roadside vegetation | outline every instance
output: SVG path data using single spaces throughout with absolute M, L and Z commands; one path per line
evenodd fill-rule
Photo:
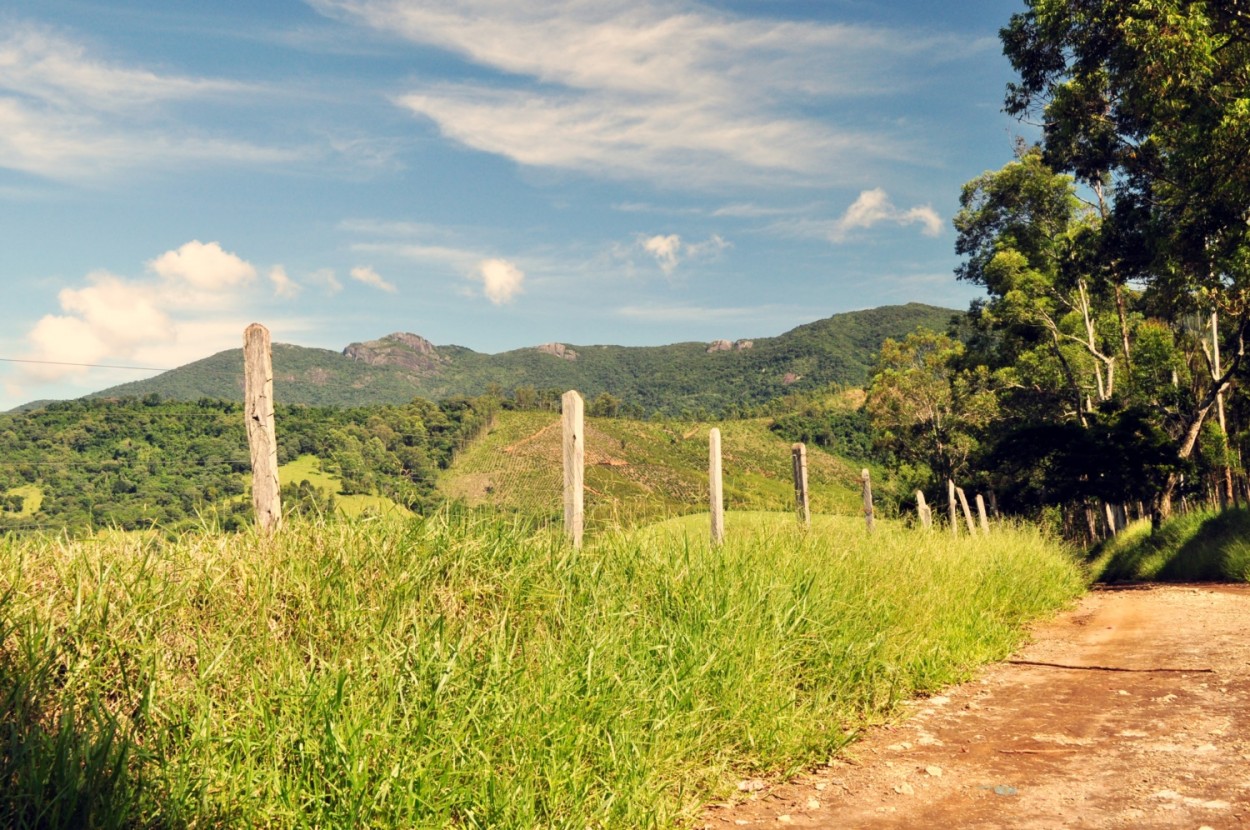
M 1084 588 L 1079 567 L 1068 551 L 1028 528 L 960 540 L 883 524 L 871 536 L 849 519 L 801 533 L 787 514 L 744 521 L 723 548 L 710 550 L 701 533 L 679 527 L 601 534 L 579 554 L 558 537 L 525 524 L 444 511 L 420 520 L 292 521 L 276 538 L 191 532 L 171 541 L 154 534 L 119 534 L 86 543 L 40 535 L 0 540 L 0 825 L 15 827 L 365 826 L 564 827 L 673 827 L 744 776 L 785 772 L 828 759 L 865 725 L 888 716 L 896 702 L 967 677 L 980 662 L 1004 656 L 1021 638 L 1023 624 L 1066 603 Z
M 1172 518 L 1154 533 L 1148 521 L 1138 522 L 1119 535 L 1095 547 L 1089 555 L 1092 578 L 1104 582 L 1143 581 L 1179 582 L 1250 582 L 1250 511 L 1243 508 L 1219 512 L 1206 510 Z

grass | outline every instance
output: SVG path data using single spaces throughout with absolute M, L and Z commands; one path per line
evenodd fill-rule
M 1157 533 L 1152 533 L 1149 521 L 1138 521 L 1114 538 L 1094 548 L 1089 555 L 1090 570 L 1097 581 L 1250 582 L 1250 510 L 1234 509 L 1221 512 L 1201 511 L 1173 518 L 1164 523 Z
M 383 514 L 397 513 L 404 516 L 410 516 L 411 512 L 387 497 L 374 494 L 342 494 L 342 477 L 324 471 L 320 459 L 313 455 L 304 455 L 279 467 L 279 481 L 297 484 L 307 479 L 312 485 L 334 495 L 337 512 L 349 517 L 358 517 L 368 514 Z
M 872 536 L 848 523 L 799 531 L 784 517 L 737 517 L 726 546 L 715 550 L 679 526 L 602 534 L 577 553 L 555 535 L 520 523 L 445 513 L 415 521 L 382 519 L 290 524 L 275 538 L 204 533 L 174 539 L 124 537 L 107 546 L 46 537 L 0 538 L 0 827 L 671 827 L 687 822 L 743 775 L 777 775 L 829 759 L 866 724 L 888 717 L 897 701 L 967 677 L 979 663 L 1004 656 L 1020 641 L 1023 623 L 1066 603 L 1084 588 L 1079 569 L 1066 551 L 1034 531 L 1018 529 L 969 540 L 882 525 Z
M 22 510 L 14 515 L 20 518 L 29 518 L 34 516 L 39 510 L 42 504 L 44 495 L 42 489 L 36 485 L 24 485 L 6 490 L 4 495 L 14 495 L 21 496 L 24 500 Z
M 711 423 L 597 418 L 586 419 L 586 513 L 588 525 L 607 524 L 636 526 L 698 510 L 707 499 L 708 433 Z M 559 415 L 539 412 L 500 412 L 491 431 L 457 456 L 450 469 L 440 475 L 439 488 L 447 496 L 474 506 L 487 505 L 528 514 L 558 516 L 562 509 L 562 453 Z M 790 443 L 768 430 L 768 419 L 721 421 L 726 506 L 732 510 L 787 510 L 794 502 Z M 815 513 L 854 513 L 859 509 L 860 489 L 859 467 L 814 447 L 808 449 L 810 504 Z

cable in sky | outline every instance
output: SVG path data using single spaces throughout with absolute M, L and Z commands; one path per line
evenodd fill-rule
M 70 366 L 90 368 L 118 369 L 123 370 L 144 371 L 165 372 L 170 370 L 165 368 L 98 364 L 28 359 L 10 358 L 0 357 L 0 362 Z

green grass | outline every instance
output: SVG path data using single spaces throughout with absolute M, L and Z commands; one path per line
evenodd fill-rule
M 577 553 L 551 531 L 446 512 L 423 520 L 292 521 L 274 540 L 252 534 L 122 537 L 107 545 L 44 537 L 0 538 L 0 827 L 673 827 L 687 822 L 743 775 L 780 775 L 831 758 L 865 724 L 888 717 L 897 701 L 960 680 L 1020 642 L 1023 623 L 1066 603 L 1084 588 L 1079 569 L 1067 551 L 1035 532 L 1018 528 L 975 540 L 882 526 L 871 536 L 850 522 L 801 531 L 781 517 L 734 517 L 728 543 L 717 550 L 679 526 L 603 533 Z
M 709 423 L 588 418 L 586 429 L 586 526 L 640 525 L 706 508 Z M 537 412 L 501 412 L 491 430 L 462 452 L 438 480 L 441 493 L 473 506 L 486 505 L 531 515 L 553 517 L 562 514 L 561 429 L 558 414 Z M 769 430 L 769 419 L 721 421 L 725 499 L 729 510 L 788 510 L 794 503 L 790 443 Z M 816 448 L 808 448 L 810 504 L 814 513 L 856 513 L 860 502 L 859 467 Z
M 1173 518 L 1163 524 L 1157 533 L 1152 533 L 1149 521 L 1139 521 L 1114 538 L 1094 548 L 1088 557 L 1092 574 L 1097 581 L 1242 582 L 1250 581 L 1250 512 L 1244 508 L 1219 512 L 1203 511 Z
M 42 504 L 44 495 L 42 489 L 36 485 L 24 485 L 8 489 L 3 495 L 15 495 L 23 497 L 24 501 L 22 510 L 14 515 L 20 518 L 26 518 L 33 517 L 39 510 Z
M 383 515 L 394 513 L 404 516 L 410 516 L 411 512 L 387 497 L 374 494 L 342 494 L 342 477 L 324 471 L 319 458 L 313 455 L 303 455 L 279 467 L 279 480 L 288 483 L 298 483 L 306 479 L 314 486 L 334 495 L 337 510 L 345 516 L 356 517 L 368 514 Z

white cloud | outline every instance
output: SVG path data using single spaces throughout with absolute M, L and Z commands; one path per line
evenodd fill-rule
M 64 311 L 78 316 L 106 346 L 124 349 L 135 343 L 150 339 L 167 339 L 172 336 L 173 328 L 167 313 L 160 308 L 161 296 L 149 286 L 126 281 L 111 274 L 98 272 L 88 276 L 88 286 L 78 289 L 66 288 L 59 293 L 60 305 Z
M 472 276 L 483 283 L 484 294 L 494 305 L 501 305 L 513 301 L 516 295 L 523 292 L 525 275 L 514 263 L 501 259 L 494 258 L 481 261 Z
M 751 203 L 734 203 L 719 208 L 712 212 L 712 217 L 741 218 L 756 218 L 807 213 L 815 208 L 811 205 L 796 207 L 775 207 L 763 206 Z
M 294 160 L 301 154 L 188 132 L 184 124 L 172 129 L 158 126 L 167 103 L 231 97 L 253 90 L 245 85 L 227 81 L 158 74 L 144 69 L 121 66 L 93 58 L 81 44 L 39 26 L 7 20 L 0 38 L 0 167 L 58 179 L 89 177 L 136 165 L 204 160 L 257 163 Z
M 764 310 L 761 306 L 741 307 L 714 307 L 692 306 L 632 305 L 619 308 L 616 312 L 618 316 L 642 322 L 657 323 L 673 323 L 706 322 L 710 320 L 749 320 L 756 321 Z
M 351 278 L 366 285 L 388 293 L 396 293 L 398 289 L 394 284 L 387 281 L 380 276 L 373 268 L 365 266 L 352 267 L 350 274 Z
M 84 374 L 86 367 L 54 364 L 141 363 L 146 366 L 172 367 L 179 358 L 194 359 L 238 344 L 246 323 L 244 309 L 249 298 L 248 285 L 256 277 L 255 267 L 215 243 L 190 242 L 147 262 L 149 277 L 131 278 L 100 271 L 88 274 L 80 285 L 65 287 L 57 293 L 59 312 L 42 316 L 26 334 L 26 359 L 46 362 L 26 364 L 22 369 L 28 381 L 45 382 Z M 267 275 L 278 296 L 293 296 L 298 287 L 281 266 L 272 267 Z
M 682 244 L 679 236 L 675 234 L 668 235 L 657 235 L 641 240 L 640 243 L 645 251 L 653 256 L 665 274 L 671 274 L 678 264 Z
M 103 271 L 87 275 L 85 287 L 61 289 L 58 298 L 62 314 L 49 314 L 40 319 L 28 333 L 29 357 L 34 360 L 69 363 L 98 363 L 106 359 L 132 359 L 140 348 L 149 345 L 166 345 L 176 340 L 178 328 L 170 313 L 170 299 L 160 283 L 128 280 Z M 26 370 L 27 377 L 44 381 L 84 373 L 82 367 L 32 364 Z
M 684 2 L 622 4 L 613 0 L 588 0 L 554 4 L 540 0 L 467 0 L 453 4 L 431 0 L 311 0 L 322 12 L 353 18 L 379 30 L 457 53 L 473 63 L 534 82 L 530 88 L 482 83 L 421 85 L 396 99 L 401 106 L 434 122 L 443 134 L 467 146 L 530 165 L 583 171 L 596 175 L 651 179 L 667 186 L 695 186 L 745 180 L 810 184 L 860 180 L 865 161 L 922 158 L 914 143 L 892 132 L 864 128 L 851 103 L 901 89 L 905 66 L 966 54 L 971 45 L 964 40 L 869 27 L 734 16 Z M 824 115 L 802 115 L 818 107 Z
M 303 288 L 290 277 L 283 266 L 277 265 L 269 270 L 268 277 L 274 288 L 274 296 L 284 299 L 293 299 L 297 297 Z
M 654 258 L 665 275 L 671 275 L 682 261 L 714 257 L 733 245 L 715 233 L 702 243 L 687 243 L 677 234 L 647 236 L 638 237 L 638 245 L 648 254 Z
M 333 296 L 342 291 L 343 287 L 341 282 L 337 277 L 333 269 L 323 268 L 313 272 L 306 277 L 306 282 L 320 286 L 328 296 Z
M 352 251 L 362 253 L 380 254 L 400 257 L 412 261 L 433 263 L 464 272 L 472 271 L 483 258 L 481 252 L 448 246 L 415 243 L 411 244 L 401 243 L 356 243 L 350 246 Z
M 237 286 L 250 281 L 256 277 L 256 268 L 233 253 L 224 251 L 218 242 L 203 243 L 193 239 L 176 250 L 168 251 L 148 263 L 148 267 L 163 278 L 176 281 L 183 280 L 194 288 L 214 291 L 221 288 Z
M 918 206 L 903 210 L 896 207 L 882 188 L 862 191 L 858 198 L 830 228 L 829 237 L 834 242 L 844 241 L 852 231 L 870 228 L 884 222 L 905 226 L 920 223 L 923 235 L 936 237 L 941 232 L 942 220 L 931 206 Z

